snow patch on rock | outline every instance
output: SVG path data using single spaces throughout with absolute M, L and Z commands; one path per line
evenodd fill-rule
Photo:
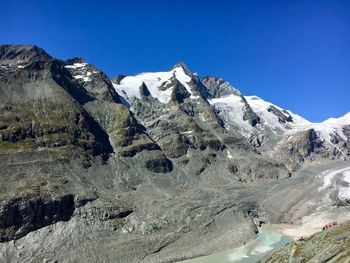
M 66 65 L 65 68 L 70 69 L 75 69 L 84 67 L 88 64 L 86 63 L 75 63 L 72 65 Z
M 216 109 L 221 112 L 225 112 L 225 114 L 230 122 L 235 124 L 238 126 L 235 128 L 239 129 L 240 133 L 245 137 L 249 137 L 254 128 L 250 125 L 248 121 L 246 121 L 243 119 L 245 103 L 242 101 L 242 97 L 238 95 L 231 94 L 226 96 L 209 100 L 209 103 Z M 227 129 L 231 129 L 228 126 Z

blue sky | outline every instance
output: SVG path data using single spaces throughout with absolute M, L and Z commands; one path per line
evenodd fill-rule
M 168 69 L 179 60 L 183 60 L 193 70 L 202 76 L 209 75 L 219 76 L 229 81 L 245 95 L 257 95 L 282 107 L 293 111 L 312 121 L 321 121 L 330 117 L 341 116 L 350 110 L 350 1 L 331 0 L 327 1 L 320 0 L 232 1 L 228 0 L 202 1 L 181 0 L 173 1 L 65 1 L 6 1 L 0 0 L 2 11 L 2 27 L 0 31 L 0 43 L 35 44 L 42 47 L 52 55 L 62 59 L 79 56 L 94 64 L 110 76 L 121 74 L 132 74 L 145 71 L 159 71 Z

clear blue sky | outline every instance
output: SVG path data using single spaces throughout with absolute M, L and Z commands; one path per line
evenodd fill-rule
M 319 0 L 232 1 L 228 0 L 198 1 L 184 0 L 170 1 L 73 1 L 26 1 L 22 0 L 6 1 L 0 0 L 2 26 L 0 32 L 0 43 L 26 43 L 35 44 L 47 50 L 51 55 L 63 59 L 75 56 L 83 57 L 89 62 L 94 64 L 110 76 L 121 74 L 133 74 L 138 72 L 166 70 L 181 59 L 194 71 L 203 76 L 208 74 L 222 77 L 229 81 L 246 95 L 257 95 L 282 107 L 289 109 L 313 121 L 321 121 L 327 118 L 339 116 L 350 111 L 350 1 L 331 0 L 327 1 Z

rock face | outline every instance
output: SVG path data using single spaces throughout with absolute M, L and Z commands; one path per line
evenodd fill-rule
M 55 59 L 36 46 L 2 45 L 0 50 L 0 258 L 13 262 L 20 261 L 33 262 L 50 260 L 79 262 L 114 261 L 116 257 L 122 262 L 170 262 L 238 246 L 255 237 L 257 217 L 261 201 L 267 198 L 269 189 L 282 178 L 289 178 L 292 172 L 306 164 L 332 159 L 345 159 L 349 154 L 350 123 L 347 116 L 337 119 L 331 119 L 321 125 L 313 124 L 290 112 L 254 96 L 246 97 L 224 80 L 214 77 L 201 79 L 181 61 L 167 72 L 144 73 L 133 76 L 123 75 L 110 79 L 101 71 L 81 58 L 73 58 L 66 61 Z M 194 244 L 200 239 L 202 244 Z
M 278 120 L 280 123 L 293 122 L 293 118 L 292 118 L 291 114 L 284 110 L 282 110 L 282 111 L 276 108 L 275 106 L 271 105 L 267 110 L 267 111 L 272 113 L 278 117 Z
M 280 151 L 276 152 L 275 157 L 279 159 L 285 163 L 291 163 L 288 167 L 292 170 L 295 170 L 299 165 L 307 160 L 311 162 L 316 160 L 320 158 L 328 158 L 329 154 L 324 144 L 318 136 L 314 129 L 310 129 L 308 130 L 299 132 L 290 137 L 281 144 Z
M 319 263 L 328 262 L 348 262 L 350 255 L 350 221 L 342 224 L 325 231 L 317 233 L 310 237 L 303 240 L 300 240 L 277 251 L 269 255 L 258 261 L 259 263 L 268 262 L 290 262 L 294 263 L 305 262 L 321 262 Z
M 340 136 L 336 133 L 329 135 L 329 141 L 322 139 L 322 136 L 313 128 L 304 131 L 300 131 L 286 137 L 279 142 L 273 155 L 276 160 L 282 161 L 291 172 L 299 168 L 305 162 L 309 163 L 327 159 L 345 159 L 349 157 L 349 144 L 344 140 L 343 136 Z
M 216 77 L 207 76 L 202 79 L 202 83 L 206 86 L 210 95 L 210 98 L 218 98 L 230 95 L 241 95 L 239 91 L 236 89 L 228 82 L 223 79 Z
M 150 139 L 142 125 L 136 121 L 132 114 L 122 103 L 123 101 L 113 88 L 112 84 L 105 74 L 83 60 L 75 58 L 67 61 L 65 67 L 71 74 L 74 79 L 84 88 L 91 98 L 91 100 L 84 103 L 84 107 L 96 120 L 99 124 L 108 134 L 114 151 L 122 156 L 131 157 L 144 150 L 158 151 L 159 158 L 166 160 L 165 156 L 161 153 L 158 145 Z
M 2 49 L 5 57 L 1 57 L 2 68 L 8 68 L 0 75 L 1 87 L 1 96 L 0 100 L 1 114 L 1 129 L 0 133 L 2 150 L 7 153 L 26 152 L 36 152 L 40 146 L 47 150 L 53 149 L 63 152 L 79 148 L 87 155 L 96 156 L 96 155 L 107 156 L 113 151 L 106 133 L 79 103 L 83 103 L 92 100 L 91 96 L 84 90 L 67 77 L 68 73 L 65 69 L 63 63 L 53 59 L 42 50 L 36 47 L 26 47 L 20 46 L 17 52 L 13 46 L 6 46 Z M 58 76 L 62 76 L 58 81 Z
M 0 241 L 2 242 L 20 238 L 29 232 L 60 221 L 68 221 L 71 217 L 75 208 L 73 195 L 62 195 L 55 199 L 45 196 L 36 196 L 25 198 L 15 199 L 10 201 L 0 208 L 1 214 L 0 220 L 1 224 Z
M 0 109 L 0 150 L 3 177 L 13 175 L 12 165 L 18 165 L 23 176 L 10 183 L 20 182 L 20 189 L 10 192 L 14 197 L 6 197 L 7 186 L 2 194 L 4 203 L 0 213 L 3 231 L 0 240 L 8 240 L 22 236 L 30 231 L 61 220 L 68 220 L 74 211 L 73 197 L 77 194 L 61 187 L 70 179 L 63 179 L 55 185 L 57 195 L 52 199 L 52 190 L 46 189 L 49 179 L 42 179 L 47 171 L 40 172 L 36 175 L 32 174 L 41 162 L 49 166 L 61 161 L 80 164 L 78 170 L 87 168 L 97 161 L 104 166 L 113 152 L 123 156 L 132 156 L 144 150 L 156 152 L 145 159 L 144 167 L 156 172 L 166 173 L 172 170 L 171 163 L 160 150 L 159 146 L 149 138 L 142 125 L 137 122 L 130 111 L 122 104 L 109 79 L 101 72 L 79 59 L 74 59 L 64 62 L 54 59 L 41 49 L 35 46 L 1 46 L 1 55 L 0 59 L 2 71 L 0 77 Z

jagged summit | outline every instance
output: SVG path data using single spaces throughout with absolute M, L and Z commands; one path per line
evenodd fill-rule
M 72 57 L 74 58 L 70 58 L 65 61 L 67 64 L 82 63 L 87 63 L 84 58 L 78 57 Z
M 173 69 L 179 67 L 181 67 L 185 69 L 188 69 L 185 63 L 181 60 L 179 61 L 175 64 L 174 65 L 172 68 Z
M 172 68 L 173 69 L 180 68 L 178 67 L 182 68 L 187 75 L 192 76 L 193 74 L 192 72 L 183 61 L 180 60 L 180 61 L 175 64 Z
M 150 96 L 150 93 L 145 83 L 143 81 L 142 84 L 139 88 L 141 96 L 146 97 Z
M 173 87 L 174 79 L 178 80 L 187 90 L 192 96 L 193 91 L 189 84 L 194 76 L 188 69 L 184 63 L 177 63 L 172 70 L 163 72 L 150 72 L 142 73 L 132 76 L 124 76 L 120 78 L 116 78 L 112 79 L 114 87 L 120 96 L 121 95 L 126 94 L 125 100 L 127 101 L 133 98 L 141 99 L 140 88 L 144 83 L 147 87 L 152 97 L 158 99 L 162 103 L 168 103 L 171 99 L 171 92 Z
M 0 45 L 0 58 L 1 64 L 11 64 L 26 61 L 32 61 L 40 59 L 48 59 L 52 58 L 47 52 L 37 46 L 33 45 Z
M 212 76 L 205 76 L 202 80 L 203 83 L 207 88 L 211 96 L 211 98 L 217 98 L 229 95 L 241 95 L 241 93 L 228 82 L 221 78 Z

